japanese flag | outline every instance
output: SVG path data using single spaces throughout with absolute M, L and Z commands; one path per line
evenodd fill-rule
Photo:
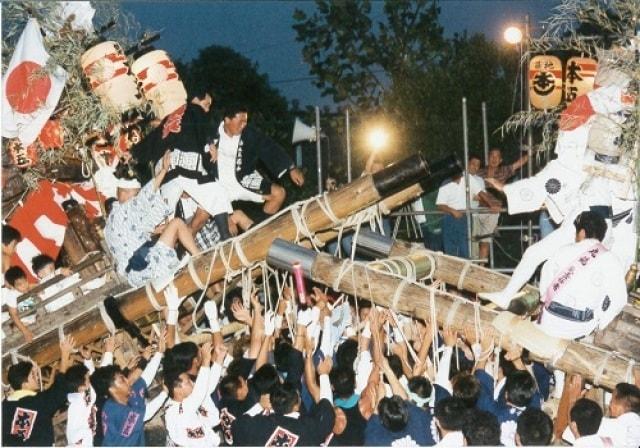
M 36 19 L 30 18 L 16 46 L 7 70 L 2 81 L 2 136 L 9 138 L 19 138 L 24 148 L 35 141 L 44 125 L 53 112 L 59 100 L 66 81 L 66 72 L 59 66 L 54 67 L 51 73 L 47 73 L 44 68 L 49 56 L 44 47 L 39 25 Z

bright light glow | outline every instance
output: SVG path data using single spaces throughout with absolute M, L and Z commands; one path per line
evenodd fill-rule
M 374 128 L 369 132 L 368 137 L 368 142 L 372 149 L 376 151 L 384 148 L 387 144 L 389 139 L 389 135 L 385 129 L 379 128 Z
M 522 40 L 522 36 L 523 38 L 522 32 L 519 28 L 514 26 L 509 26 L 504 32 L 504 39 L 510 44 L 519 44 Z

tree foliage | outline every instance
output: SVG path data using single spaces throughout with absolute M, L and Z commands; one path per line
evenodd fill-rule
M 187 64 L 180 64 L 179 69 L 189 92 L 205 89 L 213 92 L 215 97 L 214 108 L 219 111 L 226 105 L 233 103 L 240 103 L 246 105 L 250 112 L 250 121 L 279 142 L 284 145 L 290 146 L 290 137 L 293 120 L 287 101 L 277 90 L 270 86 L 267 75 L 259 73 L 257 65 L 231 48 L 214 45 L 200 50 L 198 57 Z
M 303 58 L 310 66 L 310 73 L 318 77 L 316 84 L 324 95 L 329 95 L 337 102 L 346 101 L 357 108 L 360 115 L 376 113 L 392 121 L 399 137 L 398 156 L 418 150 L 432 157 L 453 151 L 461 152 L 463 148 L 461 98 L 467 96 L 470 146 L 472 150 L 481 150 L 483 141 L 481 114 L 481 103 L 486 100 L 489 113 L 490 144 L 512 144 L 501 140 L 501 135 L 493 133 L 513 111 L 514 93 L 518 56 L 514 49 L 502 48 L 480 35 L 457 35 L 450 39 L 444 39 L 438 20 L 439 9 L 435 0 L 409 1 L 386 0 L 381 8 L 382 16 L 372 9 L 371 2 L 351 0 L 334 1 L 316 0 L 317 11 L 308 16 L 298 9 L 294 16 L 298 42 L 303 42 Z M 381 18 L 375 22 L 372 17 L 377 15 Z
M 434 0 L 399 0 L 385 1 L 383 7 L 384 20 L 375 22 L 370 18 L 372 10 L 370 0 L 316 0 L 317 11 L 309 16 L 299 9 L 294 12 L 295 28 L 298 41 L 303 43 L 303 58 L 310 66 L 310 72 L 318 77 L 315 83 L 325 95 L 330 95 L 337 102 L 347 101 L 354 105 L 369 107 L 379 103 L 388 85 L 394 86 L 418 70 L 424 70 L 432 63 L 442 45 L 442 29 L 437 22 L 439 10 Z

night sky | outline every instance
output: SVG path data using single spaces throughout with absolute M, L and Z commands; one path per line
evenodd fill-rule
M 309 14 L 316 8 L 313 1 L 186 1 L 182 2 L 156 1 L 122 1 L 123 7 L 133 13 L 143 28 L 162 32 L 162 37 L 154 45 L 169 52 L 175 58 L 186 62 L 197 56 L 199 49 L 214 44 L 232 47 L 238 52 L 257 63 L 259 71 L 268 75 L 272 85 L 281 91 L 289 99 L 299 99 L 302 105 L 332 105 L 331 98 L 321 98 L 319 91 L 312 85 L 308 69 L 301 56 L 301 44 L 295 41 L 292 16 L 295 9 L 300 8 Z M 493 39 L 499 40 L 505 27 L 522 20 L 526 13 L 530 15 L 534 34 L 541 31 L 541 21 L 548 17 L 558 0 L 451 0 L 440 2 L 441 9 L 440 22 L 447 36 L 466 30 L 470 33 L 482 32 Z M 374 14 L 381 14 L 382 2 L 374 2 Z

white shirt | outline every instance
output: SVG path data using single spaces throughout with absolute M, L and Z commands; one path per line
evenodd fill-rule
M 630 412 L 622 415 L 616 418 L 610 418 L 604 417 L 598 431 L 598 435 L 611 438 L 615 447 L 628 448 L 636 448 L 640 446 L 640 415 Z
M 2 304 L 14 309 L 17 308 L 17 299 L 22 293 L 12 288 L 2 287 L 1 294 Z M 10 319 L 9 312 L 2 312 L 2 324 Z
M 165 421 L 169 437 L 178 446 L 217 446 L 221 443 L 218 434 L 211 429 L 219 424 L 219 413 L 210 396 L 217 385 L 220 377 L 222 367 L 216 363 L 211 367 L 201 367 L 191 393 L 187 398 L 180 402 L 170 399 L 165 409 Z
M 466 209 L 466 186 L 465 177 L 464 174 L 458 182 L 452 181 L 441 186 L 438 191 L 436 202 L 437 205 L 446 205 L 456 210 L 462 210 Z M 476 198 L 478 194 L 484 190 L 484 182 L 477 176 L 473 175 L 469 175 L 469 180 L 471 201 L 470 204 L 471 208 L 477 208 L 479 203 Z
M 627 294 L 625 282 L 625 273 L 617 257 L 610 250 L 601 253 L 586 265 L 577 268 L 571 279 L 554 295 L 553 302 L 578 310 L 592 309 L 594 313 L 594 318 L 586 322 L 574 322 L 552 314 L 548 311 L 544 310 L 539 326 L 546 333 L 553 336 L 568 339 L 574 339 L 587 335 L 597 328 L 604 328 L 615 318 L 627 302 Z M 586 239 L 578 243 L 573 243 L 558 249 L 556 253 L 546 262 L 541 271 L 540 290 L 543 298 L 549 286 L 558 275 L 564 272 L 581 256 L 596 245 L 597 239 Z
M 240 136 L 228 136 L 224 130 L 224 122 L 220 122 L 219 131 L 220 138 L 218 144 L 218 157 L 217 161 L 218 167 L 218 173 L 220 181 L 224 184 L 233 184 L 237 183 L 236 173 L 236 164 L 237 152 L 240 139 Z
M 577 438 L 573 444 L 574 447 L 597 448 L 613 448 L 613 442 L 610 438 L 606 438 L 597 434 L 593 435 Z
M 463 435 L 461 431 L 455 431 L 447 433 L 444 437 L 443 436 L 440 440 L 434 447 L 447 447 L 456 448 L 464 446 L 464 439 Z
M 96 427 L 96 409 L 95 405 L 96 395 L 94 390 L 91 386 L 86 392 L 67 393 L 67 399 L 69 403 L 67 414 L 66 436 L 68 445 L 93 446 L 93 438 Z

